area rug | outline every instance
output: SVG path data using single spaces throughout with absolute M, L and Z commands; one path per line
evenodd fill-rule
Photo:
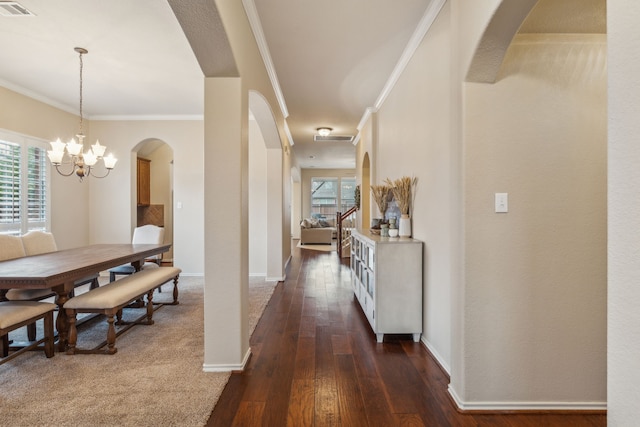
M 46 359 L 42 352 L 30 352 L 0 366 L 0 426 L 204 426 L 230 375 L 226 373 L 202 372 L 204 345 L 203 318 L 203 277 L 180 277 L 180 305 L 162 307 L 154 313 L 155 325 L 134 327 L 117 338 L 116 345 L 118 352 L 114 355 L 84 355 L 68 356 L 58 353 L 52 359 Z M 251 277 L 249 289 L 249 328 L 253 331 L 277 283 Z M 87 328 L 79 333 L 78 345 L 85 347 L 104 339 L 106 321 L 87 322 Z M 168 288 L 163 293 L 154 295 L 154 300 L 170 300 L 171 293 Z M 128 316 L 137 316 L 136 310 L 127 309 Z M 18 334 L 11 339 L 21 338 Z
M 297 246 L 297 247 L 302 249 L 306 249 L 326 252 L 337 251 L 336 243 L 335 241 L 330 244 L 331 245 L 323 244 L 301 244 L 299 240 Z

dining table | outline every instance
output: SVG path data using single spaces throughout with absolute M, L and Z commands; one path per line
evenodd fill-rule
M 57 351 L 66 351 L 69 326 L 67 316 L 63 307 L 73 289 L 76 281 L 123 264 L 131 264 L 138 272 L 144 260 L 158 254 L 166 252 L 170 249 L 171 244 L 96 244 L 92 245 L 0 261 L 0 290 L 17 289 L 44 289 L 51 288 L 56 293 L 55 302 L 59 308 L 56 320 L 56 327 L 58 334 Z

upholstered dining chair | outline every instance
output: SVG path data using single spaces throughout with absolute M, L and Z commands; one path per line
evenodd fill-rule
M 0 261 L 23 257 L 26 255 L 22 241 L 21 236 L 15 236 L 0 234 Z
M 57 245 L 53 234 L 49 232 L 33 230 L 22 235 L 21 239 L 24 250 L 24 255 L 30 256 L 57 251 Z M 6 294 L 5 299 L 12 301 L 38 301 L 57 295 L 50 287 L 46 289 L 10 289 Z M 74 288 L 91 282 L 91 289 L 99 286 L 98 279 L 97 274 L 79 280 L 74 283 Z M 28 337 L 30 341 L 35 340 L 36 332 L 36 325 L 33 323 L 27 326 Z M 73 296 L 73 290 L 70 295 Z
M 52 252 L 58 250 L 52 234 L 40 231 L 31 231 L 20 237 L 12 236 L 21 241 L 22 248 L 22 256 L 36 255 L 42 253 Z M 38 300 L 47 298 L 56 294 L 49 288 L 47 289 L 10 289 L 6 295 L 6 299 L 11 300 Z
M 0 260 L 5 260 L 23 257 L 27 255 L 23 238 L 19 236 L 0 235 Z M 4 294 L 0 300 L 28 300 L 32 301 L 44 299 L 56 294 L 50 289 L 10 289 Z M 36 323 L 27 324 L 27 333 L 29 341 L 35 341 L 36 335 Z M 8 341 L 5 336 L 2 340 L 8 344 Z M 5 352 L 9 349 L 3 348 L 2 351 Z
M 18 258 L 23 257 L 26 255 L 22 241 L 21 236 L 15 236 L 3 234 L 0 234 L 0 261 Z M 7 300 L 6 296 L 7 290 L 0 290 L 0 301 L 4 301 Z
M 162 244 L 164 241 L 164 229 L 165 228 L 153 225 L 144 225 L 134 229 L 132 240 L 132 244 Z M 135 268 L 129 264 L 125 264 L 109 270 L 110 276 L 110 282 L 116 280 L 116 275 L 129 275 L 135 273 Z M 146 259 L 141 267 L 142 269 L 159 267 L 162 260 L 162 253 L 151 258 Z

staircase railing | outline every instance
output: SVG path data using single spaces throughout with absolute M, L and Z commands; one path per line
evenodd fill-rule
M 338 212 L 336 213 L 337 239 L 337 247 L 338 257 L 342 259 L 343 241 L 343 221 L 352 215 L 357 211 L 357 207 L 353 206 L 343 214 L 344 213 Z

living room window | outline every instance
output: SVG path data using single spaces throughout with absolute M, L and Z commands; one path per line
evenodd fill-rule
M 49 179 L 46 144 L 35 139 L 23 136 L 4 133 L 0 133 L 0 233 L 18 235 L 23 234 L 31 230 L 44 230 L 49 228 L 49 214 L 50 210 L 49 191 Z
M 313 177 L 311 180 L 311 216 L 316 218 L 333 219 L 338 211 L 345 212 L 355 204 L 355 177 Z

